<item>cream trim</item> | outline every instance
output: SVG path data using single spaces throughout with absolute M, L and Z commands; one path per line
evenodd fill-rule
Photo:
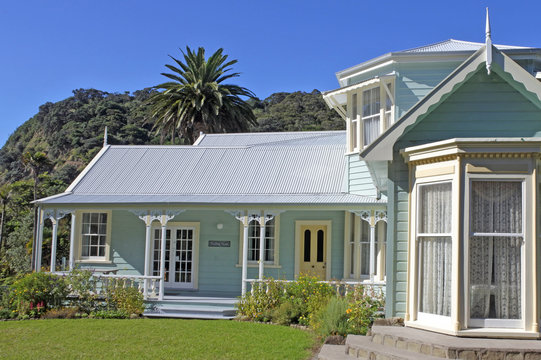
M 112 223 L 113 219 L 112 214 L 112 210 L 100 209 L 85 209 L 83 210 L 76 210 L 75 214 L 76 216 L 76 238 L 74 251 L 76 255 L 74 260 L 78 263 L 83 263 L 87 264 L 91 263 L 112 264 L 113 262 L 111 258 L 112 229 Z M 107 214 L 106 235 L 105 256 L 101 257 L 82 257 L 82 217 L 84 213 L 103 213 Z
M 301 228 L 302 226 L 319 225 L 326 226 L 327 230 L 326 249 L 326 280 L 331 279 L 331 271 L 332 265 L 331 261 L 332 257 L 331 251 L 332 247 L 332 220 L 295 220 L 295 256 L 294 275 L 296 279 L 299 275 L 300 271 L 300 263 L 301 243 L 302 239 Z

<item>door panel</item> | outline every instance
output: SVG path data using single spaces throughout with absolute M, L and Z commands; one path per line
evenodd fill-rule
M 305 226 L 301 226 L 301 256 L 299 269 L 301 274 L 305 274 L 319 277 L 322 280 L 326 280 L 326 251 L 327 233 L 326 226 L 322 225 L 307 225 Z

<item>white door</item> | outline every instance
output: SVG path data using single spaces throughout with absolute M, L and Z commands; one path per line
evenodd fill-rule
M 189 227 L 176 226 L 174 227 L 167 227 L 166 232 L 165 265 L 165 286 L 168 288 L 179 288 L 190 289 L 194 288 L 194 272 L 195 246 L 194 242 L 195 236 L 195 228 Z M 152 268 L 154 277 L 160 275 L 161 228 L 156 228 L 153 232 L 153 259 Z

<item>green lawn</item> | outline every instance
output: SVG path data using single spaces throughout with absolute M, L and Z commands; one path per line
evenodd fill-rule
M 308 359 L 315 340 L 310 333 L 296 329 L 287 327 L 245 322 L 164 319 L 110 320 L 86 319 L 76 320 L 37 320 L 0 322 L 0 359 L 78 359 L 82 358 L 103 359 Z

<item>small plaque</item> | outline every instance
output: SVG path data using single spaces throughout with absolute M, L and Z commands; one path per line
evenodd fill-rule
M 231 241 L 225 241 L 209 240 L 208 243 L 208 247 L 230 247 L 231 245 Z

